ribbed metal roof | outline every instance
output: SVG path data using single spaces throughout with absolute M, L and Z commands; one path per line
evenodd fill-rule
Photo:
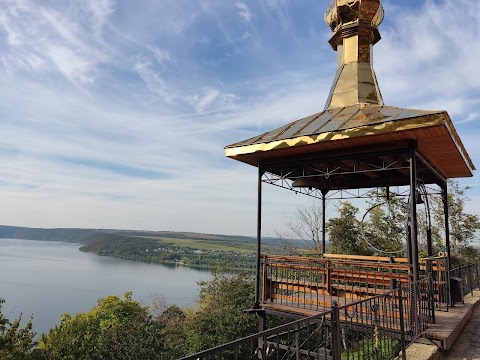
M 426 111 L 411 109 L 400 108 L 391 106 L 363 106 L 357 105 L 335 109 L 327 110 L 301 119 L 249 139 L 227 146 L 225 148 L 232 148 L 246 146 L 256 144 L 268 143 L 274 141 L 291 139 L 303 136 L 311 136 L 334 132 L 387 122 L 404 120 L 412 118 L 420 118 L 424 116 L 440 114 L 444 111 Z

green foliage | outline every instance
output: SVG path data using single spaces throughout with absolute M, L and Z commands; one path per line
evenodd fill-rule
M 341 358 L 343 360 L 363 360 L 368 359 L 385 360 L 389 360 L 397 358 L 400 351 L 401 350 L 400 341 L 395 339 L 380 339 L 377 345 L 374 338 L 365 338 L 358 343 L 355 347 L 355 350 L 349 349 L 349 351 L 342 353 Z
M 32 319 L 29 320 L 25 327 L 20 327 L 21 320 L 21 316 L 11 323 L 10 320 L 4 317 L 2 310 L 5 300 L 0 298 L 0 359 L 5 360 L 25 360 L 34 358 L 32 352 L 36 344 L 34 340 L 35 334 L 32 330 Z
M 62 316 L 60 324 L 40 339 L 38 349 L 42 359 L 49 360 L 77 360 L 142 359 L 174 359 L 230 341 L 257 332 L 257 318 L 243 312 L 252 307 L 254 300 L 254 283 L 252 278 L 244 274 L 229 275 L 216 274 L 211 281 L 202 283 L 198 306 L 185 312 L 176 306 L 167 307 L 159 300 L 155 306 L 159 315 L 152 317 L 149 313 L 149 309 L 132 300 L 131 293 L 125 293 L 123 300 L 116 296 L 111 296 L 98 300 L 97 305 L 88 312 L 71 316 L 67 314 Z
M 237 274 L 232 276 L 216 274 L 211 281 L 201 284 L 200 298 L 198 304 L 198 309 L 187 312 L 184 325 L 185 333 L 185 347 L 184 352 L 190 354 L 203 350 L 252 334 L 258 330 L 256 317 L 249 314 L 245 314 L 244 310 L 252 307 L 254 300 L 254 283 L 252 278 L 242 274 Z
M 448 205 L 449 213 L 450 235 L 451 252 L 453 257 L 457 258 L 461 262 L 465 262 L 461 260 L 463 256 L 470 258 L 473 252 L 471 244 L 475 237 L 476 233 L 480 228 L 480 216 L 471 214 L 466 211 L 466 204 L 470 199 L 466 193 L 469 187 L 462 188 L 457 182 L 449 181 Z M 436 226 L 442 229 L 445 227 L 443 208 L 443 203 L 441 198 L 437 196 L 433 198 L 433 213 Z
M 103 233 L 94 237 L 86 244 L 79 249 L 82 251 L 95 253 L 99 255 L 106 255 L 119 258 L 143 261 L 147 262 L 168 263 L 180 263 L 188 266 L 214 268 L 222 266 L 232 269 L 252 269 L 255 263 L 254 257 L 254 253 L 245 253 L 243 247 L 238 251 L 230 251 L 204 250 L 178 245 L 183 240 L 179 240 L 171 244 L 162 239 L 150 237 L 123 236 L 123 235 Z M 224 248 L 231 243 L 226 242 L 225 245 L 216 245 L 220 248 Z M 195 244 L 190 239 L 189 244 Z
M 99 255 L 106 255 L 128 259 L 137 259 L 141 257 L 144 257 L 148 259 L 156 256 L 155 252 L 160 248 L 159 242 L 156 240 L 151 238 L 133 237 L 123 236 L 112 234 L 102 234 L 93 238 L 85 245 L 80 248 L 81 251 L 88 252 L 93 252 Z
M 155 320 L 161 328 L 161 335 L 163 339 L 163 349 L 161 359 L 177 359 L 185 354 L 185 348 L 186 336 L 185 331 L 186 327 L 185 322 L 186 317 L 184 311 L 177 306 L 175 305 L 169 307 L 159 316 Z
M 131 293 L 125 293 L 123 300 L 116 296 L 111 296 L 98 300 L 97 304 L 88 312 L 71 316 L 67 314 L 62 316 L 60 324 L 40 339 L 38 347 L 42 356 L 49 360 L 75 360 L 79 359 L 92 360 L 101 359 L 105 360 L 112 359 L 161 359 L 163 348 L 161 326 L 148 315 L 148 308 L 131 299 Z
M 360 223 L 356 216 L 360 210 L 347 201 L 345 202 L 341 202 L 338 208 L 339 216 L 335 218 L 330 219 L 327 224 L 327 228 L 330 234 L 331 250 L 332 253 L 345 254 L 365 254 L 367 250 L 360 242 Z
M 363 235 L 368 242 L 367 246 L 373 255 L 385 256 L 385 252 L 395 252 L 400 251 L 397 256 L 405 255 L 402 251 L 404 247 L 404 242 L 406 238 L 407 218 L 406 214 L 407 210 L 407 204 L 400 198 L 391 193 L 388 200 L 386 191 L 382 190 L 379 195 L 370 204 L 369 213 L 368 211 L 369 218 L 364 219 L 363 230 Z

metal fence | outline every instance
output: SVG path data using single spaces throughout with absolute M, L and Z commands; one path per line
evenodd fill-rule
M 434 282 L 432 277 L 426 277 L 418 281 L 405 284 L 401 286 L 403 297 L 403 311 L 405 311 L 404 317 L 405 321 L 404 328 L 407 343 L 414 342 L 429 325 L 435 323 L 435 307 Z
M 222 345 L 181 359 L 188 360 L 222 359 L 226 360 L 241 359 L 260 359 L 264 360 L 297 359 L 367 360 L 387 360 L 399 357 L 405 360 L 405 347 L 417 338 L 425 328 L 434 321 L 434 313 L 430 307 L 433 300 L 432 278 L 426 278 L 414 283 L 407 284 L 388 292 L 342 306 L 334 302 L 329 310 Z
M 398 288 L 365 299 L 353 300 L 341 306 L 333 299 L 328 309 L 311 316 L 280 326 L 207 350 L 179 359 L 183 360 L 203 360 L 212 359 L 233 360 L 250 359 L 254 360 L 313 359 L 344 360 L 376 360 L 405 359 L 405 349 L 407 345 L 416 340 L 429 325 L 435 323 L 435 310 L 439 305 L 439 298 L 445 296 L 438 286 L 447 279 L 440 278 L 433 270 L 433 276 L 427 276 L 416 282 L 399 284 Z M 479 270 L 476 263 L 451 270 L 450 275 L 461 280 L 461 291 L 465 295 L 480 286 Z M 278 266 L 276 271 L 283 271 L 282 275 L 275 274 L 278 278 L 298 276 L 299 264 L 295 265 L 296 274 L 285 272 L 293 270 L 288 266 L 281 270 Z M 296 285 L 297 292 L 308 283 L 306 279 Z M 304 268 L 305 276 L 309 276 L 307 267 Z M 320 277 L 319 282 L 324 282 Z M 369 286 L 375 286 L 374 282 Z M 295 303 L 294 307 L 301 303 Z
M 332 331 L 332 320 L 338 312 L 338 308 L 305 318 L 252 335 L 193 355 L 182 358 L 181 360 L 199 360 L 210 359 L 227 360 L 260 359 L 264 360 L 269 359 L 288 359 L 295 358 L 299 359 L 305 357 L 313 359 L 334 359 L 332 349 L 339 344 L 332 345 L 335 337 Z M 339 323 L 337 321 L 334 326 Z
M 473 295 L 473 290 L 479 287 L 480 283 L 479 278 L 479 272 L 477 264 L 470 264 L 464 266 L 458 267 L 450 271 L 450 278 L 456 279 L 460 279 L 462 297 L 470 293 Z

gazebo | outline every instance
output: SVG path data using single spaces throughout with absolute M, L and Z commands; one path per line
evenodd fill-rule
M 309 285 L 307 280 L 302 284 L 285 283 L 285 279 L 272 281 L 272 271 L 299 264 L 300 259 L 275 259 L 275 266 L 262 257 L 261 221 L 262 217 L 262 184 L 266 183 L 321 199 L 324 210 L 326 199 L 336 199 L 344 190 L 383 188 L 402 186 L 409 188 L 409 212 L 407 244 L 408 256 L 401 268 L 393 268 L 389 264 L 381 275 L 387 283 L 392 283 L 392 276 L 384 275 L 406 271 L 411 282 L 417 282 L 424 267 L 419 259 L 418 248 L 417 194 L 420 184 L 438 186 L 444 201 L 446 258 L 442 266 L 447 275 L 450 261 L 450 251 L 447 194 L 447 179 L 471 177 L 475 168 L 461 141 L 447 112 L 442 110 L 429 111 L 388 106 L 384 104 L 373 68 L 373 47 L 381 38 L 378 28 L 384 16 L 381 0 L 335 0 L 326 12 L 325 19 L 334 34 L 329 42 L 338 57 L 338 67 L 325 107 L 322 111 L 251 138 L 225 147 L 225 156 L 258 167 L 258 208 L 255 308 L 261 313 L 267 311 L 278 315 L 290 311 L 287 293 L 312 292 L 318 294 L 321 288 Z M 344 261 L 334 272 L 325 270 L 323 295 L 342 290 L 332 290 L 330 276 L 334 276 Z M 347 277 L 344 273 L 345 284 L 361 281 L 354 276 L 370 278 L 366 270 Z M 428 241 L 428 256 L 434 258 L 430 235 Z M 325 249 L 325 211 L 323 212 L 323 250 Z M 406 277 L 397 277 L 399 281 L 405 282 Z M 443 286 L 448 288 L 448 275 Z M 310 302 L 310 306 L 303 305 L 303 309 L 313 308 Z M 272 295 L 276 290 L 278 296 L 274 299 Z M 366 291 L 363 296 L 371 295 Z
M 216 359 L 334 359 L 406 359 L 406 346 L 423 335 L 445 348 L 451 345 L 450 341 L 423 333 L 436 321 L 436 309 L 448 309 L 455 299 L 450 283 L 450 248 L 447 179 L 470 177 L 475 169 L 447 112 L 408 109 L 384 105 L 373 68 L 373 47 L 380 39 L 379 27 L 384 15 L 381 0 L 334 0 L 324 16 L 333 33 L 329 43 L 338 55 L 338 67 L 325 107 L 322 111 L 246 140 L 225 147 L 226 156 L 258 168 L 257 242 L 255 303 L 251 311 L 259 316 L 259 333 L 186 357 L 181 360 Z M 355 256 L 325 253 L 325 200 L 344 198 L 344 193 L 367 198 L 373 188 L 382 188 L 388 199 L 391 188 L 402 188 L 408 200 L 408 218 L 406 222 L 406 258 Z M 262 187 L 264 183 L 273 185 L 320 199 L 323 207 L 323 223 L 322 254 L 316 257 L 262 255 Z M 419 260 L 417 206 L 423 199 L 428 205 L 427 186 L 442 195 L 445 220 L 445 255 L 433 255 L 431 232 L 427 234 L 428 256 Z M 479 285 L 478 267 L 474 264 L 467 267 L 462 276 L 461 292 L 471 291 Z M 274 328 L 267 327 L 267 315 L 275 315 L 294 320 Z

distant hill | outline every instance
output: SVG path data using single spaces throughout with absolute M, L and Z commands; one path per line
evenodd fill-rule
M 0 225 L 0 238 L 26 239 L 33 240 L 58 241 L 80 243 L 84 243 L 94 236 L 99 234 L 99 230 L 89 229 L 60 228 L 54 229 L 32 228 Z

